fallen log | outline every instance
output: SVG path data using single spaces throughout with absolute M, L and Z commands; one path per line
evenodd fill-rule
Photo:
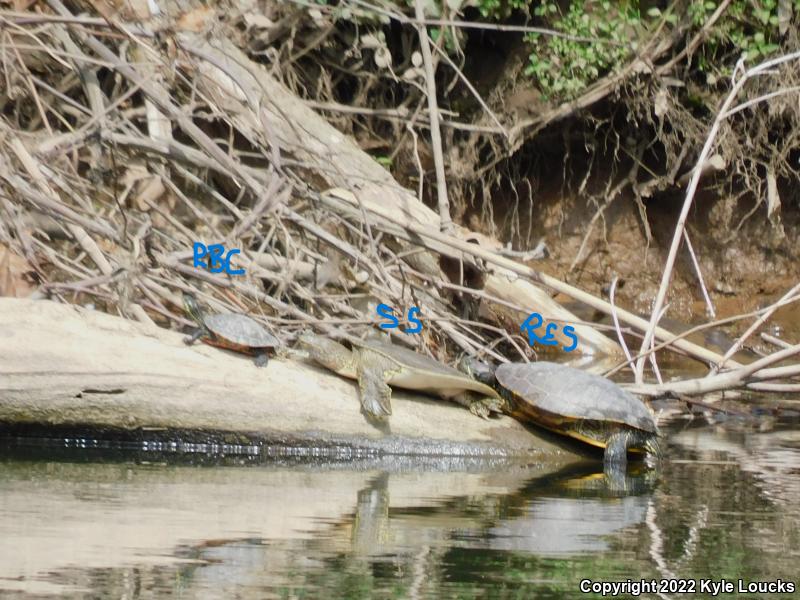
M 256 368 L 249 358 L 200 344 L 186 347 L 178 333 L 73 306 L 46 301 L 0 298 L 0 429 L 23 426 L 80 427 L 128 431 L 152 431 L 233 433 L 236 439 L 285 447 L 315 448 L 333 453 L 357 449 L 368 453 L 467 456 L 523 456 L 553 463 L 571 462 L 577 458 L 557 442 L 531 431 L 507 416 L 483 421 L 453 403 L 398 391 L 393 394 L 394 413 L 388 426 L 381 430 L 369 424 L 360 413 L 356 384 L 298 360 L 273 359 L 265 369 Z

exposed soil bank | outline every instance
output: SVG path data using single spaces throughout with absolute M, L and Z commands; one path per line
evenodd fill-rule
M 362 449 L 379 454 L 403 454 L 469 456 L 529 456 L 556 463 L 572 461 L 576 456 L 507 417 L 483 421 L 455 404 L 410 394 L 393 393 L 394 414 L 384 431 L 372 426 L 361 416 L 356 384 L 301 362 L 275 359 L 264 369 L 255 368 L 250 359 L 203 345 L 185 347 L 178 333 L 145 327 L 123 319 L 53 302 L 2 298 L 0 304 L 0 421 L 6 428 L 35 425 L 116 430 L 157 430 L 210 432 L 212 438 L 230 443 L 251 443 L 255 441 L 282 446 Z
M 615 302 L 624 309 L 649 317 L 652 302 L 657 292 L 683 198 L 681 194 L 674 194 L 668 203 L 663 196 L 648 203 L 641 213 L 630 194 L 622 194 L 593 222 L 597 207 L 564 191 L 564 182 L 556 182 L 537 195 L 531 208 L 514 208 L 513 198 L 498 196 L 494 201 L 494 214 L 500 240 L 512 242 L 515 248 L 526 250 L 534 246 L 537 240 L 544 239 L 550 252 L 548 258 L 528 263 L 535 269 L 568 282 L 594 295 L 607 298 L 609 285 L 615 277 L 619 278 Z M 705 189 L 700 195 L 686 223 L 706 289 L 719 319 L 759 309 L 776 301 L 800 279 L 800 262 L 796 245 L 773 245 L 774 229 L 761 212 L 751 216 L 737 231 L 708 217 L 728 202 Z M 666 316 L 684 323 L 705 322 L 708 318 L 702 291 L 689 253 L 684 243 L 679 252 L 668 294 L 669 310 Z M 783 307 L 771 321 L 789 340 L 799 334 L 796 307 Z M 793 207 L 787 207 L 783 226 L 789 238 L 795 239 L 800 228 L 795 224 L 800 213 Z M 749 321 L 727 328 L 731 335 L 747 327 Z M 642 218 L 646 218 L 651 237 L 649 243 Z M 559 302 L 569 302 L 569 298 L 557 296 Z M 583 318 L 591 319 L 590 314 L 580 313 Z

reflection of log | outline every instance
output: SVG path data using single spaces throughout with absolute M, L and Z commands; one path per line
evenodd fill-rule
M 348 468 L 317 466 L 193 467 L 104 463 L 16 461 L 7 457 L 0 466 L 3 485 L 2 507 L 5 518 L 0 523 L 0 597 L 6 597 L 9 589 L 43 594 L 67 591 L 60 584 L 73 581 L 76 564 L 82 574 L 96 569 L 138 567 L 146 579 L 155 567 L 191 559 L 220 561 L 226 579 L 218 582 L 217 597 L 236 597 L 246 583 L 259 578 L 284 576 L 293 559 L 335 552 L 353 552 L 354 541 L 350 535 L 359 496 L 386 469 L 389 473 L 384 491 L 389 505 L 405 522 L 401 537 L 372 546 L 372 553 L 397 552 L 399 562 L 405 553 L 427 543 L 447 543 L 454 526 L 479 529 L 493 516 L 493 504 L 476 514 L 476 499 L 517 493 L 531 478 L 553 472 L 533 466 L 498 466 L 494 460 L 474 461 L 459 468 L 457 458 L 430 464 L 430 472 L 393 457 Z M 210 569 L 204 577 L 182 579 L 184 597 L 208 597 L 207 578 L 215 575 Z M 119 590 L 104 589 L 123 578 L 100 577 L 90 583 L 93 597 L 130 597 Z M 467 512 L 446 506 L 447 501 L 470 497 L 472 510 Z M 266 539 L 268 546 L 252 542 Z M 268 552 L 266 561 L 258 548 Z
M 155 428 L 233 432 L 277 444 L 357 447 L 391 453 L 452 455 L 499 454 L 526 455 L 561 462 L 570 457 L 507 417 L 483 421 L 453 403 L 398 392 L 393 395 L 394 412 L 387 432 L 370 426 L 360 413 L 356 384 L 301 362 L 273 359 L 265 369 L 257 369 L 249 358 L 200 344 L 186 348 L 178 333 L 154 329 L 108 315 L 50 302 L 1 298 L 0 303 L 0 423 L 93 426 L 128 429 Z

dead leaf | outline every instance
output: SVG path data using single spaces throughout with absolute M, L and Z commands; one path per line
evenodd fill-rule
M 391 66 L 392 62 L 392 57 L 391 53 L 387 47 L 381 47 L 376 50 L 374 56 L 374 61 L 377 66 L 382 69 Z
M 378 48 L 386 44 L 380 40 L 378 36 L 371 34 L 368 34 L 361 36 L 360 41 L 363 48 L 369 49 L 373 49 Z
M 276 24 L 270 19 L 262 14 L 255 13 L 253 14 L 248 13 L 244 15 L 244 20 L 248 28 L 263 29 L 271 29 Z
M 786 240 L 786 235 L 781 218 L 781 202 L 777 185 L 777 179 L 773 170 L 769 169 L 767 173 L 767 208 L 768 220 L 772 227 L 769 243 L 776 247 Z
M 214 9 L 209 7 L 200 7 L 183 14 L 177 21 L 176 29 L 180 31 L 202 32 L 206 30 L 210 24 L 215 14 Z
M 403 73 L 402 78 L 408 81 L 415 79 L 420 79 L 424 78 L 425 74 L 423 70 L 418 68 L 409 68 Z
M 36 289 L 27 275 L 33 270 L 25 258 L 17 254 L 5 245 L 0 244 L 0 296 L 23 298 L 29 297 Z
M 152 15 L 147 0 L 89 0 L 90 3 L 104 18 L 111 19 L 118 17 L 126 21 L 138 22 L 148 20 Z
M 12 0 L 11 4 L 12 4 L 14 10 L 19 11 L 25 11 L 29 9 L 32 5 L 36 3 L 37 0 Z
M 708 158 L 704 166 L 706 165 L 716 171 L 720 171 L 724 170 L 726 166 L 726 162 L 724 158 L 719 153 L 715 153 L 715 154 Z
M 151 10 L 151 6 L 148 0 L 124 0 L 121 13 L 123 17 L 130 21 L 134 22 L 145 21 L 151 18 L 153 14 Z M 154 8 L 158 8 L 154 3 Z
M 657 93 L 655 99 L 654 106 L 654 110 L 657 117 L 661 118 L 667 113 L 669 104 L 668 101 L 668 96 L 667 92 L 665 88 L 661 88 Z
M 160 176 L 154 175 L 139 181 L 138 191 L 133 199 L 135 208 L 144 212 L 150 210 L 151 206 L 157 203 L 158 199 L 165 193 L 166 189 Z
M 775 173 L 770 170 L 767 174 L 767 215 L 769 220 L 773 222 L 773 215 L 780 211 L 781 203 L 778 191 Z
M 780 35 L 784 35 L 788 30 L 791 24 L 792 12 L 792 4 L 791 0 L 778 0 L 778 22 Z

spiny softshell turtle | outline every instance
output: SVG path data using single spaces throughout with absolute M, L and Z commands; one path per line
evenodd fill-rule
M 198 329 L 190 336 L 184 339 L 185 344 L 189 345 L 200 339 L 210 345 L 246 354 L 253 355 L 256 366 L 264 367 L 268 362 L 268 352 L 279 345 L 279 340 L 266 331 L 260 324 L 248 316 L 237 313 L 215 314 L 205 314 L 192 294 L 184 294 L 183 298 L 185 311 L 198 324 Z
M 365 414 L 379 419 L 391 415 L 391 386 L 420 391 L 454 401 L 467 407 L 476 415 L 486 418 L 492 411 L 501 413 L 503 402 L 498 393 L 491 387 L 474 379 L 455 369 L 411 350 L 379 340 L 363 340 L 348 338 L 351 349 L 329 338 L 306 332 L 299 337 L 297 347 L 308 352 L 309 356 L 321 365 L 342 376 L 358 380 L 362 409 Z
M 497 387 L 509 404 L 511 414 L 519 419 L 533 422 L 551 430 L 605 449 L 604 463 L 621 468 L 626 464 L 628 451 L 659 455 L 658 429 L 650 411 L 641 401 L 609 380 L 580 370 L 550 362 L 503 364 L 494 371 Z M 485 372 L 477 374 L 488 383 Z

